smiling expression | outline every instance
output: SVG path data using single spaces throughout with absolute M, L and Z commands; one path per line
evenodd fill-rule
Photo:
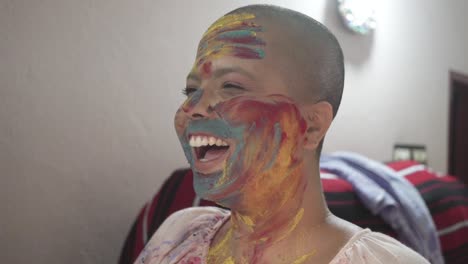
M 282 83 L 276 80 L 273 73 L 255 69 L 267 69 L 264 59 L 267 42 L 258 35 L 265 29 L 252 20 L 254 15 L 243 13 L 224 17 L 210 27 L 200 42 L 196 60 L 189 76 L 186 91 L 188 98 L 176 113 L 175 128 L 187 159 L 192 167 L 194 175 L 194 187 L 198 196 L 217 202 L 225 206 L 230 207 L 243 202 L 242 196 L 256 188 L 255 195 L 264 195 L 277 189 L 287 178 L 290 173 L 301 161 L 301 147 L 306 125 L 295 102 L 284 94 L 286 89 Z

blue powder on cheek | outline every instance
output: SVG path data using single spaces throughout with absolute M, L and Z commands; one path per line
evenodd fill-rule
M 222 138 L 231 138 L 231 130 L 228 124 L 224 120 L 216 119 L 202 119 L 200 120 L 194 120 L 189 123 L 186 130 L 184 134 L 185 139 L 181 139 L 181 142 L 186 142 L 182 144 L 186 153 L 186 156 L 193 169 L 193 167 L 194 157 L 193 157 L 190 145 L 187 143 L 190 134 L 203 133 L 209 133 L 217 137 Z M 194 189 L 197 195 L 201 197 L 205 198 L 211 193 L 215 193 L 214 187 L 216 182 L 223 176 L 223 171 L 218 172 L 208 175 L 200 175 L 194 168 L 193 170 L 194 180 Z
M 233 180 L 232 178 L 236 175 L 237 177 L 241 176 L 237 174 L 239 174 L 241 169 L 242 164 L 240 155 L 243 151 L 245 147 L 244 136 L 246 133 L 245 129 L 246 130 L 245 126 L 238 126 L 240 127 L 235 127 L 231 129 L 231 138 L 235 139 L 236 144 L 236 148 L 232 154 L 227 162 L 228 169 L 226 171 L 227 175 L 226 176 L 229 180 L 224 184 L 228 184 L 232 182 Z
M 186 136 L 199 132 L 207 132 L 221 138 L 226 138 L 233 139 L 236 143 L 235 150 L 227 161 L 228 169 L 208 175 L 201 175 L 195 170 L 193 170 L 194 176 L 194 189 L 198 196 L 205 198 L 209 198 L 210 195 L 218 194 L 235 182 L 240 175 L 238 174 L 238 170 L 234 169 L 242 165 L 238 163 L 240 154 L 244 148 L 244 144 L 245 126 L 232 127 L 224 120 L 217 119 L 213 120 L 195 120 L 190 123 L 186 131 Z M 191 158 L 191 163 L 193 160 L 190 145 L 188 149 L 189 155 L 186 155 Z M 220 178 L 227 178 L 227 181 L 220 185 L 219 185 Z M 236 194 L 226 194 L 228 197 Z M 227 172 L 227 176 L 223 174 Z

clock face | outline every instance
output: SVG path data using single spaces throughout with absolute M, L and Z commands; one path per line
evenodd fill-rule
M 370 0 L 338 0 L 338 10 L 346 26 L 354 32 L 362 34 L 367 34 L 371 31 L 376 27 L 376 20 L 374 6 L 374 1 Z

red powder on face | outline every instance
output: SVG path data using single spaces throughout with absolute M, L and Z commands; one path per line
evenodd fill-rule
M 247 47 L 235 47 L 233 51 L 234 55 L 234 56 L 247 59 L 260 59 L 264 57 L 263 52 L 264 51 L 253 48 Z
M 203 63 L 201 67 L 202 70 L 201 71 L 204 78 L 209 78 L 211 76 L 212 70 L 212 65 L 211 61 L 207 61 Z
M 298 130 L 298 133 L 304 133 L 306 129 L 306 124 L 293 100 L 283 95 L 269 95 L 269 96 L 257 98 L 244 96 L 239 96 L 223 102 L 216 106 L 216 111 L 220 113 L 231 122 L 235 125 L 249 123 L 269 123 L 272 127 L 274 123 L 279 122 L 288 123 L 288 125 L 294 124 L 294 128 Z M 293 123 L 285 122 L 287 120 L 295 120 Z

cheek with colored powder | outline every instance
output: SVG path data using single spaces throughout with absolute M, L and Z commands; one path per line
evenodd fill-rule
M 222 170 L 211 175 L 200 175 L 194 170 L 194 187 L 199 196 L 219 202 L 228 207 L 236 201 L 237 194 L 245 187 L 247 182 L 256 183 L 259 187 L 262 183 L 268 191 L 270 185 L 281 184 L 281 177 L 286 177 L 287 172 L 299 162 L 297 155 L 297 147 L 302 136 L 305 131 L 305 122 L 301 117 L 297 108 L 291 100 L 283 96 L 270 96 L 262 98 L 256 98 L 241 96 L 222 102 L 215 106 L 214 110 L 219 118 L 206 120 L 204 119 L 188 121 L 187 115 L 183 112 L 195 105 L 201 92 L 192 94 L 176 116 L 176 129 L 189 164 L 193 165 L 193 155 L 186 139 L 190 133 L 199 133 L 207 131 L 220 138 L 228 138 L 234 141 L 229 158 L 225 162 Z M 264 179 L 267 174 L 280 175 L 269 179 Z M 258 193 L 264 192 L 260 189 Z M 269 184 L 264 184 L 267 180 Z
M 228 162 L 224 175 L 220 179 L 226 178 L 225 182 L 231 184 L 233 190 L 240 194 L 241 199 L 233 200 L 235 204 L 228 204 L 232 209 L 234 205 L 240 208 L 250 208 L 255 210 L 261 215 L 268 215 L 270 204 L 275 204 L 278 208 L 283 206 L 299 192 L 301 187 L 301 176 L 300 171 L 303 165 L 303 150 L 301 146 L 306 129 L 306 123 L 295 104 L 285 96 L 270 96 L 261 100 L 238 98 L 231 100 L 222 106 L 226 108 L 228 114 L 223 116 L 227 122 L 234 126 L 242 124 L 245 126 L 243 144 L 238 156 Z M 234 181 L 229 178 L 234 178 Z
M 243 138 L 245 145 L 242 159 L 244 164 L 261 164 L 260 168 L 264 170 L 271 168 L 273 161 L 277 160 L 278 154 L 283 160 L 279 161 L 284 166 L 287 162 L 294 166 L 295 160 L 293 154 L 289 158 L 284 157 L 287 153 L 291 154 L 295 151 L 306 128 L 306 124 L 295 104 L 288 97 L 275 95 L 261 99 L 253 98 L 237 97 L 222 104 L 218 111 L 228 123 L 235 127 L 240 126 L 245 127 Z
M 215 186 L 222 186 L 231 185 L 232 189 L 239 188 L 256 176 L 273 172 L 285 173 L 289 169 L 295 166 L 299 161 L 297 155 L 298 145 L 302 136 L 305 131 L 305 122 L 301 117 L 298 110 L 288 97 L 280 96 L 274 96 L 261 99 L 244 97 L 237 97 L 220 104 L 214 109 L 233 129 L 238 128 L 242 128 L 237 131 L 239 140 L 232 155 L 226 163 L 226 166 L 221 176 Z

